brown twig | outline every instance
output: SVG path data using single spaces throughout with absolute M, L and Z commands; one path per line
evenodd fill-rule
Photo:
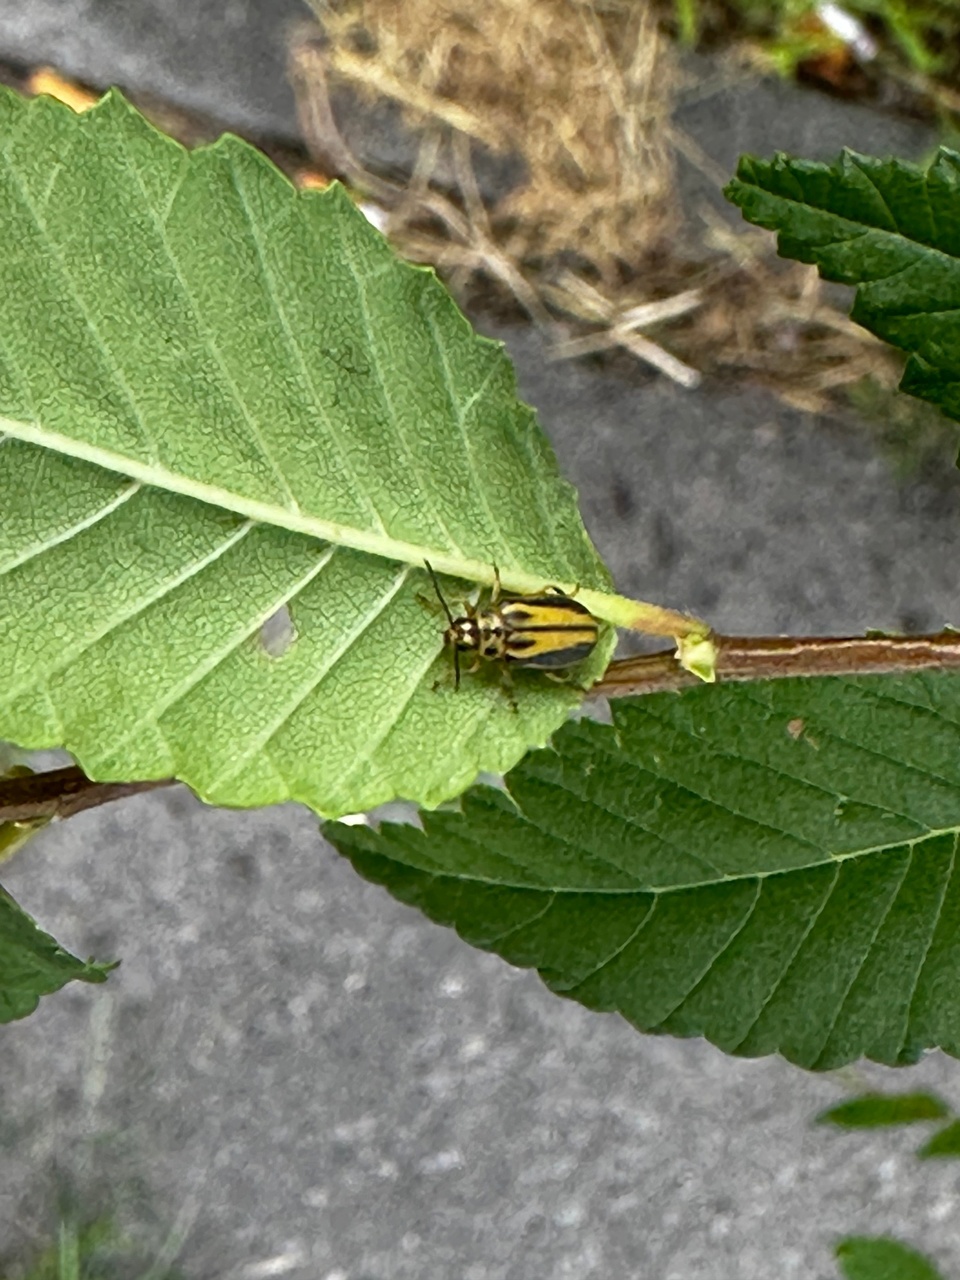
M 960 631 L 948 630 L 930 635 L 916 636 L 819 637 L 713 637 L 717 652 L 716 674 L 718 682 L 746 681 L 803 676 L 845 676 L 917 672 L 921 670 L 960 670 Z M 697 685 L 699 680 L 681 667 L 672 650 L 612 661 L 601 680 L 590 689 L 591 696 L 613 697 L 679 690 Z
M 717 650 L 717 682 L 727 682 L 803 676 L 839 676 L 960 670 L 960 631 L 949 630 L 925 636 L 808 637 L 713 637 Z M 0 822 L 24 822 L 65 818 L 89 808 L 175 783 L 176 779 L 99 783 L 91 781 L 77 766 L 0 780 Z M 701 684 L 696 677 L 681 668 L 672 650 L 613 661 L 589 695 L 612 697 L 681 690 Z
M 64 819 L 84 810 L 132 795 L 174 784 L 175 778 L 134 782 L 112 782 L 100 783 L 92 781 L 75 765 L 66 768 L 0 779 L 0 822 L 26 822 L 44 819 Z

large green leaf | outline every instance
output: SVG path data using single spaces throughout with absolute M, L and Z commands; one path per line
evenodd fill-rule
M 913 1061 L 930 1045 L 960 1055 L 960 879 L 955 866 L 960 817 L 960 676 L 927 674 L 907 678 L 811 679 L 697 689 L 624 701 L 614 707 L 614 728 L 587 721 L 565 726 L 550 749 L 530 755 L 506 777 L 507 792 L 480 786 L 462 798 L 462 811 L 424 814 L 422 828 L 387 824 L 378 831 L 329 823 L 324 832 L 361 874 L 514 965 L 536 967 L 551 989 L 597 1010 L 616 1010 L 642 1030 L 704 1036 L 729 1052 L 753 1056 L 779 1051 L 797 1064 L 824 1070 L 865 1055 L 891 1064 Z
M 41 996 L 57 991 L 69 981 L 104 982 L 112 965 L 81 961 L 60 947 L 54 939 L 42 931 L 5 891 L 0 888 L 0 1024 L 26 1016 L 35 1010 Z
M 446 575 L 490 584 L 497 564 L 510 591 L 579 584 L 588 608 L 618 619 L 633 606 L 605 594 L 609 579 L 581 525 L 575 499 L 529 409 L 516 399 L 514 374 L 499 344 L 477 338 L 431 271 L 400 263 L 339 188 L 300 195 L 262 155 L 232 136 L 191 153 L 154 130 L 115 92 L 82 117 L 47 98 L 28 102 L 0 89 L 0 734 L 25 747 L 65 746 L 94 779 L 180 777 L 211 803 L 252 806 L 296 798 L 329 815 L 365 808 L 400 794 L 430 805 L 459 791 L 482 770 L 504 770 L 558 727 L 579 695 L 538 675 L 521 676 L 515 702 L 503 694 L 495 671 L 467 679 L 457 695 L 442 642 L 444 620 L 422 566 L 427 558 Z M 614 642 L 609 632 L 578 678 L 587 681 L 602 670 Z M 465 588 L 446 579 L 455 604 Z
M 726 194 L 752 222 L 777 231 L 780 255 L 816 264 L 825 278 L 858 286 L 852 317 L 872 332 L 910 354 L 900 387 L 932 401 L 954 418 L 960 418 L 960 154 L 943 147 L 926 169 L 894 159 L 878 159 L 845 150 L 833 166 L 778 154 L 771 162 L 743 156 Z

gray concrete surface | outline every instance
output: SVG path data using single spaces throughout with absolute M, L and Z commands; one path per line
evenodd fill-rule
M 106 988 L 70 988 L 0 1035 L 0 1257 L 22 1257 L 53 1228 L 58 1182 L 67 1179 L 90 1208 L 110 1206 L 154 1248 L 173 1225 L 184 1235 L 178 1261 L 189 1280 L 286 1276 L 302 1280 L 550 1280 L 629 1276 L 652 1280 L 826 1280 L 837 1275 L 830 1244 L 843 1233 L 893 1233 L 932 1253 L 948 1277 L 960 1277 L 958 1167 L 914 1160 L 912 1134 L 844 1135 L 810 1125 L 815 1111 L 867 1082 L 890 1088 L 938 1087 L 960 1107 L 958 1064 L 938 1054 L 899 1074 L 870 1064 L 843 1076 L 808 1076 L 778 1059 L 734 1061 L 705 1043 L 640 1037 L 616 1017 L 595 1015 L 549 995 L 536 978 L 476 952 L 360 880 L 318 838 L 316 820 L 295 806 L 248 814 L 206 810 L 186 793 L 172 790 L 83 815 L 43 835 L 2 877 L 24 906 L 76 953 L 124 957 Z M 956 586 L 960 539 L 957 486 L 899 483 L 865 431 L 792 413 L 762 393 L 708 387 L 691 395 L 649 375 L 545 363 L 538 338 L 520 328 L 506 333 L 522 384 L 581 494 L 586 521 L 624 591 L 702 612 L 723 629 L 815 632 L 960 623 Z M 0 3 L 0 53 L 57 61 L 73 20 L 107 74 L 188 100 L 199 80 L 165 39 L 183 19 L 180 5 L 47 4 Z M 740 149 L 917 149 L 924 139 L 916 129 L 779 85 L 687 107 L 686 124 L 727 165 Z M 241 126 L 284 94 L 262 52 L 281 7 L 232 6 L 258 18 L 225 43 L 222 4 L 190 7 L 211 105 Z M 245 108 L 236 90 L 249 72 Z
M 916 1162 L 908 1134 L 846 1135 L 810 1126 L 817 1109 L 846 1095 L 842 1080 L 806 1075 L 777 1058 L 739 1062 L 702 1043 L 640 1037 L 614 1016 L 598 1016 L 549 995 L 534 976 L 477 953 L 367 884 L 321 846 L 310 816 L 294 807 L 247 814 L 205 810 L 188 795 L 169 793 L 79 817 L 44 838 L 5 877 L 11 889 L 79 952 L 120 953 L 124 964 L 105 989 L 68 988 L 28 1020 L 3 1030 L 0 1238 L 6 1245 L 41 1236 L 52 1220 L 54 1168 L 80 1188 L 88 1203 L 120 1204 L 121 1215 L 157 1238 L 179 1218 L 189 1229 L 180 1257 L 188 1277 L 347 1277 L 351 1280 L 548 1280 L 625 1276 L 663 1280 L 824 1280 L 835 1275 L 829 1245 L 842 1232 L 884 1230 L 925 1245 L 943 1260 L 945 1277 L 958 1275 L 956 1165 Z M 884 1085 L 937 1085 L 960 1104 L 956 1064 L 938 1055 L 906 1074 L 870 1066 L 863 1075 Z
M 0 57 L 30 65 L 48 64 L 93 85 L 154 92 L 181 106 L 231 123 L 232 128 L 283 137 L 297 136 L 292 92 L 285 78 L 286 38 L 292 26 L 311 16 L 301 0 L 197 0 L 191 3 L 161 0 L 0 0 Z

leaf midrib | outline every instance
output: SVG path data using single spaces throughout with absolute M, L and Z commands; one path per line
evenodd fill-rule
M 422 568 L 425 560 L 429 560 L 438 574 L 486 583 L 493 582 L 493 569 L 490 563 L 452 556 L 448 550 L 411 543 L 370 531 L 355 528 L 241 495 L 216 485 L 194 479 L 168 469 L 159 464 L 148 464 L 34 424 L 0 417 L 0 433 L 64 456 L 76 458 L 138 482 L 205 503 L 267 525 L 286 529 L 378 557 Z M 543 587 L 542 575 L 535 576 L 514 570 L 502 574 L 504 589 L 531 595 Z
M 520 890 L 533 893 L 566 894 L 581 896 L 613 896 L 652 895 L 656 897 L 770 878 L 804 873 L 818 867 L 838 865 L 853 859 L 879 856 L 892 850 L 907 849 L 912 857 L 916 845 L 947 836 L 960 839 L 960 825 L 943 828 L 928 828 L 922 835 L 834 854 L 828 853 L 822 858 L 800 865 L 752 870 L 710 879 L 666 885 L 638 884 L 634 887 L 606 888 L 590 885 L 535 884 L 528 881 L 497 879 L 458 870 L 446 872 L 424 867 L 405 859 L 385 854 L 380 855 L 398 864 L 409 866 L 420 873 L 438 880 L 444 879 L 481 885 L 488 888 Z M 625 875 L 630 873 L 618 865 L 615 870 Z
M 168 260 L 206 344 L 261 456 L 267 461 L 290 497 L 289 507 L 260 502 L 170 471 L 157 462 L 143 463 L 36 425 L 0 417 L 0 430 L 10 436 L 85 461 L 140 482 L 202 501 L 272 526 L 281 527 L 383 558 L 421 567 L 428 559 L 438 573 L 482 582 L 493 582 L 492 565 L 450 553 L 457 541 L 451 536 L 447 549 L 397 540 L 386 534 L 379 514 L 372 510 L 378 529 L 367 531 L 302 514 L 283 472 L 264 443 L 223 361 L 222 355 L 201 321 L 197 306 L 167 237 L 165 224 L 149 197 L 134 163 L 129 165 Z M 129 384 L 74 286 L 59 249 L 24 186 L 17 169 L 4 150 L 3 157 L 26 210 L 58 266 L 58 270 L 132 412 L 152 458 L 158 457 L 156 443 L 149 434 Z M 265 280 L 284 327 L 285 336 L 303 366 L 302 352 L 292 336 L 267 266 L 248 204 L 231 168 L 231 177 L 241 202 Z M 505 589 L 530 594 L 542 588 L 542 580 L 507 569 L 501 576 Z M 376 336 L 367 311 L 363 277 L 355 268 L 353 273 L 372 351 L 376 354 Z M 403 444 L 397 416 L 391 409 L 394 432 Z M 391 403 L 382 374 L 379 379 L 385 403 Z

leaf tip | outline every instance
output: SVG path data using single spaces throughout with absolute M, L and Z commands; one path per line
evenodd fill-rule
M 716 671 L 717 651 L 715 643 L 709 634 L 695 634 L 679 637 L 677 643 L 677 658 L 681 666 L 702 681 L 706 683 L 714 683 L 716 679 Z

